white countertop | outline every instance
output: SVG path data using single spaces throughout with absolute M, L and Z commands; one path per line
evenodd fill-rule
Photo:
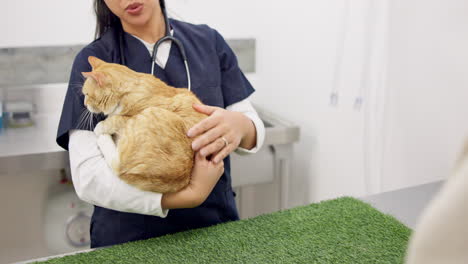
M 51 113 L 49 114 L 42 114 L 36 115 L 34 119 L 35 125 L 31 127 L 19 128 L 9 128 L 3 129 L 0 133 L 0 158 L 33 154 L 38 154 L 54 152 L 65 151 L 55 142 L 60 113 Z
M 439 191 L 443 185 L 445 181 L 438 181 L 411 187 L 402 189 L 378 194 L 365 197 L 360 199 L 370 204 L 382 212 L 393 216 L 409 227 L 413 229 L 415 228 L 420 217 L 426 207 Z

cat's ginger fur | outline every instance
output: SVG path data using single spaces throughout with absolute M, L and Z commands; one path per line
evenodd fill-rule
M 192 140 L 187 135 L 187 130 L 207 116 L 197 112 L 191 107 L 196 103 L 201 104 L 200 100 L 191 92 L 186 89 L 179 89 L 169 86 L 150 74 L 139 73 L 119 64 L 107 63 L 91 55 L 88 60 L 92 67 L 92 72 L 82 74 L 86 77 L 92 77 L 86 79 L 82 91 L 85 96 L 85 105 L 91 111 L 96 113 L 101 112 L 108 115 L 107 119 L 99 123 L 95 130 L 96 134 L 112 134 L 116 144 L 118 155 L 110 165 L 117 175 L 126 182 L 143 190 L 161 193 L 175 192 L 185 187 L 189 183 L 193 164 L 194 153 L 191 146 Z

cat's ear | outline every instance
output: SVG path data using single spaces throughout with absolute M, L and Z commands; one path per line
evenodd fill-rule
M 96 57 L 92 56 L 89 56 L 88 59 L 89 64 L 91 65 L 93 69 L 95 69 L 105 63 L 105 62 L 101 60 Z
M 82 72 L 82 75 L 86 78 L 90 78 L 90 77 L 94 79 L 99 86 L 102 87 L 104 83 L 105 79 L 105 75 L 103 73 L 99 72 Z

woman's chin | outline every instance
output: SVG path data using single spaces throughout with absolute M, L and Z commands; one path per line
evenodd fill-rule
M 140 14 L 142 15 L 134 16 L 126 16 L 124 19 L 125 22 L 124 23 L 132 27 L 137 28 L 143 27 L 148 25 L 150 18 L 147 14 Z

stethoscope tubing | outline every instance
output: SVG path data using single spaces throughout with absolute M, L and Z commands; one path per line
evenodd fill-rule
M 160 3 L 163 15 L 165 22 L 166 29 L 165 36 L 156 42 L 153 47 L 153 51 L 151 57 L 151 74 L 154 75 L 154 70 L 156 62 L 158 48 L 163 42 L 170 41 L 177 46 L 181 55 L 185 67 L 187 79 L 187 89 L 191 92 L 191 79 L 188 61 L 184 47 L 180 40 L 170 35 L 170 30 L 169 21 L 166 12 L 165 4 L 164 0 L 161 0 Z M 123 49 L 124 44 L 123 37 L 124 33 L 122 28 L 119 37 L 119 41 L 121 61 L 121 65 L 126 65 L 126 60 L 124 54 L 124 47 Z

